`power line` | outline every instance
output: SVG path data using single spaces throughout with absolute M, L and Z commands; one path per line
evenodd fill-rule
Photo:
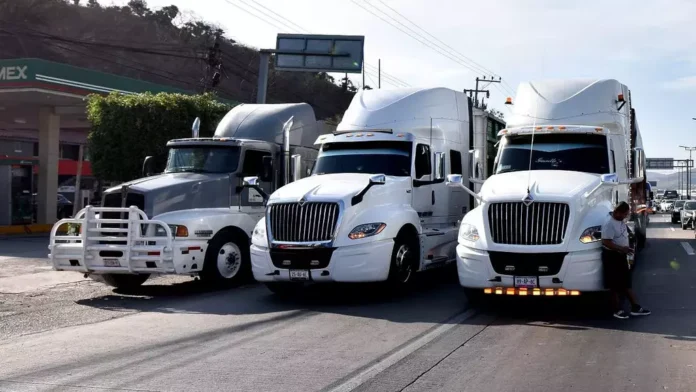
M 436 41 L 432 40 L 390 15 L 388 13 L 365 0 L 365 3 L 382 14 L 386 16 L 387 19 L 374 12 L 355 0 L 351 0 L 354 4 L 418 42 L 441 55 L 463 66 L 468 69 L 477 73 L 490 74 L 497 74 L 487 69 L 454 49 L 397 11 L 380 0 L 381 3 L 413 25 L 435 39 Z M 395 24 L 394 22 L 398 23 L 401 27 Z M 450 50 L 456 52 L 451 54 Z
M 394 12 L 402 18 L 410 23 L 445 47 L 449 49 L 460 57 L 468 61 L 492 76 L 497 76 L 502 79 L 501 75 L 493 71 L 478 63 L 469 57 L 466 56 L 459 51 L 449 45 L 426 30 L 419 25 L 408 18 L 386 3 L 382 0 L 377 0 L 386 7 Z M 508 85 L 503 79 L 502 84 Z

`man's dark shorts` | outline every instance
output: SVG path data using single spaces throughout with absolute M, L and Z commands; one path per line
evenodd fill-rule
M 603 273 L 604 285 L 606 289 L 620 290 L 632 288 L 632 282 L 631 271 L 628 267 L 627 258 L 626 254 L 603 249 L 602 254 Z

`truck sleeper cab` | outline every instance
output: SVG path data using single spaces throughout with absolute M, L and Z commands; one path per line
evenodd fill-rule
M 535 295 L 577 295 L 582 292 L 603 290 L 601 254 L 601 227 L 618 201 L 629 201 L 634 212 L 629 226 L 639 245 L 647 224 L 646 195 L 635 190 L 644 190 L 644 157 L 638 132 L 629 135 L 628 111 L 631 103 L 617 116 L 616 89 L 618 82 L 601 80 L 594 88 L 581 81 L 576 90 L 565 84 L 561 93 L 554 91 L 554 85 L 535 85 L 536 89 L 522 89 L 518 94 L 518 104 L 524 99 L 519 110 L 526 110 L 536 95 L 555 98 L 555 103 L 539 103 L 539 123 L 508 128 L 500 132 L 500 147 L 495 165 L 495 174 L 485 181 L 479 195 L 481 204 L 464 217 L 458 236 L 457 267 L 460 284 L 466 288 L 490 294 Z M 589 102 L 606 104 L 608 116 L 603 113 L 584 117 L 581 113 L 598 113 L 584 108 L 576 109 L 573 98 Z M 553 120 L 552 113 L 566 121 L 577 109 L 578 125 Z M 510 120 L 530 123 L 526 113 Z M 629 138 L 633 139 L 631 150 L 626 150 Z M 604 122 L 607 126 L 598 126 L 593 122 Z M 612 91 L 607 100 L 606 89 Z
M 446 184 L 446 175 L 468 173 L 468 166 L 461 156 L 468 150 L 469 125 L 466 107 L 468 101 L 463 94 L 447 89 L 402 89 L 387 91 L 361 91 L 354 99 L 336 133 L 319 137 L 317 143 L 321 148 L 311 176 L 282 187 L 270 196 L 265 217 L 254 229 L 251 249 L 252 269 L 255 279 L 266 284 L 272 291 L 280 293 L 297 288 L 304 282 L 373 282 L 388 281 L 395 284 L 408 284 L 415 272 L 455 262 L 457 224 L 469 205 L 469 198 L 461 188 Z M 448 119 L 433 122 L 431 110 L 438 110 Z M 372 126 L 373 123 L 388 124 L 389 128 Z M 365 110 L 367 104 L 380 110 Z

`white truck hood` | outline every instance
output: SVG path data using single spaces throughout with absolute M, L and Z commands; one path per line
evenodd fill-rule
M 572 198 L 581 195 L 595 187 L 599 182 L 599 175 L 579 172 L 565 171 L 552 171 L 534 171 L 530 172 L 526 171 L 497 174 L 486 180 L 481 189 L 480 195 L 485 199 L 502 199 L 506 198 L 521 199 L 526 195 L 528 183 L 532 196 L 536 199 L 541 199 L 545 197 L 558 198 Z
M 335 174 L 315 175 L 301 179 L 286 185 L 274 192 L 269 199 L 269 203 L 280 201 L 297 201 L 304 197 L 305 199 L 310 200 L 314 198 L 319 198 L 327 200 L 343 200 L 346 205 L 350 205 L 351 199 L 369 184 L 369 179 L 374 174 L 350 173 Z M 380 193 L 393 186 L 402 186 L 409 183 L 404 181 L 399 177 L 393 177 L 387 176 L 386 184 L 373 187 L 366 196 L 373 192 Z

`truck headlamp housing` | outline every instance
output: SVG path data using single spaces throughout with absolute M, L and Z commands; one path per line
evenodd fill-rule
M 176 237 L 188 237 L 188 230 L 186 226 L 180 225 L 168 225 L 170 229 L 173 236 Z M 155 228 L 155 237 L 162 237 L 166 236 L 166 232 L 164 227 L 157 225 Z
M 584 230 L 579 239 L 581 243 L 585 243 L 584 244 L 596 242 L 601 240 L 601 226 L 593 226 Z
M 267 247 L 268 243 L 265 218 L 259 221 L 255 227 L 252 234 L 252 244 L 262 247 Z
M 372 236 L 376 235 L 382 232 L 386 227 L 385 223 L 378 222 L 374 223 L 363 224 L 356 226 L 348 235 L 349 238 L 354 240 Z
M 465 240 L 473 242 L 477 241 L 480 237 L 477 229 L 474 225 L 466 223 L 462 223 L 459 230 L 459 237 Z

